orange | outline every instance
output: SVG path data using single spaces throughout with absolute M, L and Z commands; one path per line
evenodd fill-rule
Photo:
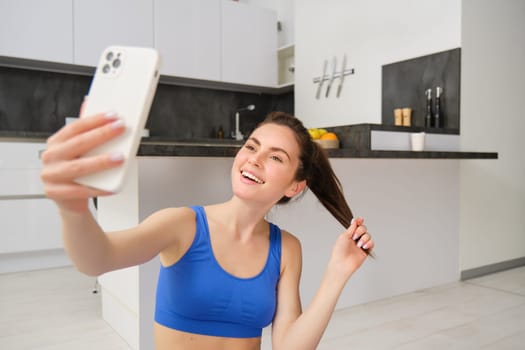
M 328 132 L 324 134 L 319 138 L 322 140 L 338 140 L 338 138 L 336 134 L 332 132 Z

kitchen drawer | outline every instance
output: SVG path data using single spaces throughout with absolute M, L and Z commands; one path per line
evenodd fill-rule
M 40 152 L 46 148 L 45 143 L 36 143 L 14 142 L 0 142 L 0 170 L 7 169 L 37 169 L 41 168 L 41 162 L 39 156 Z
M 0 217 L 2 228 L 2 233 L 0 236 L 0 254 L 5 253 L 10 253 L 27 252 L 41 250 L 57 249 L 63 247 L 61 233 L 61 227 L 59 214 L 56 206 L 51 200 L 45 199 L 22 199 L 20 200 L 0 200 Z
M 0 169 L 0 199 L 6 196 L 35 195 L 44 195 L 43 185 L 40 179 L 40 169 Z
M 43 195 L 43 187 L 40 179 L 41 163 L 39 154 L 45 147 L 45 143 L 26 143 L 2 142 L 0 145 L 0 199 L 4 196 L 33 195 Z

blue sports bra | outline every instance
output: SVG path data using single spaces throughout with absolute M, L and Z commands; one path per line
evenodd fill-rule
M 206 214 L 203 207 L 192 207 L 196 214 L 196 233 L 191 246 L 178 262 L 168 267 L 161 266 L 158 282 L 156 296 L 155 322 L 170 328 L 186 332 L 214 336 L 240 338 L 261 337 L 262 329 L 271 323 L 275 314 L 277 285 L 280 275 L 281 245 L 281 232 L 278 226 L 270 223 L 270 247 L 266 263 L 263 270 L 252 278 L 239 278 L 228 273 L 219 265 L 212 251 Z

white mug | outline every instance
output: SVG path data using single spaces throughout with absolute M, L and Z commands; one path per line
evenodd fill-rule
M 412 133 L 411 136 L 411 147 L 412 151 L 422 151 L 424 150 L 425 138 L 425 134 L 424 132 L 421 132 L 417 133 Z

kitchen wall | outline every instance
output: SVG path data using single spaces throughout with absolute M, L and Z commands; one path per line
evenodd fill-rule
M 481 269 L 490 265 L 521 258 L 521 263 L 525 262 L 525 159 L 525 123 L 523 101 L 523 84 L 525 80 L 525 42 L 522 37 L 525 32 L 525 2 L 521 0 L 463 0 L 462 17 L 461 136 L 460 140 L 462 149 L 474 149 L 478 151 L 498 151 L 499 160 L 490 161 L 470 160 L 461 162 L 460 266 L 462 270 Z
M 308 0 L 296 2 L 295 62 L 296 66 L 295 80 L 296 84 L 295 91 L 296 113 L 309 126 L 331 126 L 361 123 L 381 123 L 381 66 L 386 64 L 450 49 L 460 47 L 460 0 L 428 1 L 398 0 L 394 1 L 382 0 L 336 0 L 320 1 Z M 312 79 L 321 75 L 324 60 L 336 56 L 340 67 L 344 53 L 348 56 L 348 67 L 355 68 L 355 74 L 346 78 L 340 98 L 336 98 L 334 92 L 327 98 L 315 99 L 317 85 L 313 84 Z
M 514 260 L 522 261 L 525 256 L 525 182 L 524 142 L 525 122 L 522 105 L 525 53 L 525 45 L 521 34 L 525 32 L 525 3 L 520 0 L 507 0 L 503 2 L 466 0 L 448 0 L 439 2 L 399 0 L 394 2 L 386 0 L 358 1 L 296 1 L 296 67 L 295 106 L 296 114 L 312 127 L 381 122 L 381 65 L 457 47 L 462 48 L 461 97 L 460 109 L 461 119 L 461 148 L 465 151 L 497 151 L 499 156 L 498 160 L 461 160 L 461 183 L 460 230 L 460 271 L 473 270 Z M 315 88 L 311 78 L 321 75 L 322 61 L 336 55 L 340 58 L 344 52 L 348 55 L 350 66 L 356 69 L 356 75 L 347 77 L 341 98 L 315 99 Z

